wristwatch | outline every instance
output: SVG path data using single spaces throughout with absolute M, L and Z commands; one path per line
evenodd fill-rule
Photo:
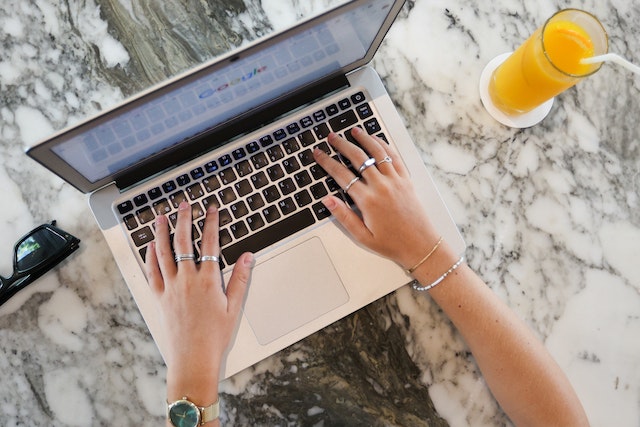
M 167 403 L 167 417 L 174 427 L 194 427 L 203 425 L 218 418 L 219 414 L 219 399 L 212 404 L 206 407 L 199 407 L 185 397 L 172 403 Z

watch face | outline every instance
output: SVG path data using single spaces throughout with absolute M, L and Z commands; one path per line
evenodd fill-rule
M 198 425 L 200 421 L 200 413 L 197 407 L 192 403 L 186 400 L 179 400 L 172 404 L 169 409 L 169 417 L 172 424 L 177 427 L 194 427 Z

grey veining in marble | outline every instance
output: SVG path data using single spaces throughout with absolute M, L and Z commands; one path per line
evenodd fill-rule
M 637 426 L 640 418 L 640 236 L 640 77 L 610 65 L 557 98 L 550 115 L 540 124 L 525 130 L 508 129 L 494 122 L 484 110 L 478 96 L 478 79 L 484 65 L 495 56 L 513 49 L 558 8 L 579 7 L 596 13 L 610 33 L 610 49 L 640 64 L 639 4 L 620 0 L 445 2 L 409 1 L 373 60 L 468 244 L 467 261 L 499 296 L 532 326 L 573 382 L 593 426 Z M 60 226 L 82 239 L 81 250 L 0 308 L 0 410 L 3 425 L 81 426 L 159 425 L 163 417 L 165 367 L 81 194 L 26 158 L 22 150 L 33 142 L 182 71 L 337 3 L 333 1 L 263 0 L 230 1 L 4 0 L 0 5 L 0 191 L 5 209 L 0 212 L 0 273 L 5 276 L 11 271 L 11 243 L 35 225 L 56 218 Z M 510 424 L 488 391 L 468 350 L 447 319 L 427 297 L 404 288 L 222 383 L 223 422 L 227 425 L 419 425 L 490 426 Z

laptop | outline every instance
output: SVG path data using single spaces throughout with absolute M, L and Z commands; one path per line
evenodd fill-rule
M 314 162 L 311 153 L 316 146 L 341 159 L 325 141 L 330 130 L 350 138 L 350 130 L 356 125 L 394 145 L 408 168 L 426 210 L 449 244 L 461 254 L 466 246 L 378 75 L 368 64 L 403 5 L 403 0 L 354 0 L 269 37 L 261 39 L 152 88 L 99 115 L 61 131 L 26 151 L 28 155 L 81 191 L 88 194 L 90 207 L 161 354 L 167 345 L 143 271 L 147 246 L 154 239 L 153 220 L 158 215 L 167 215 L 173 231 L 179 203 L 186 199 L 193 207 L 195 249 L 198 253 L 204 216 L 209 205 L 216 204 L 220 213 L 221 268 L 226 282 L 237 257 L 246 250 L 256 253 L 256 263 L 240 319 L 222 368 L 225 379 L 410 282 L 410 278 L 402 268 L 355 243 L 329 214 L 320 201 L 326 194 L 337 194 L 350 201 L 331 177 Z

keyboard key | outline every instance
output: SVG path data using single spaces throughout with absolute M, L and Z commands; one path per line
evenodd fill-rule
M 218 165 L 216 161 L 211 161 L 204 165 L 206 171 L 209 173 L 212 173 L 218 170 Z
M 162 185 L 162 187 L 165 193 L 169 193 L 175 191 L 177 187 L 174 181 L 168 181 Z
M 226 205 L 236 200 L 238 198 L 232 188 L 223 188 L 223 189 L 219 191 L 218 195 L 222 204 Z
M 174 193 L 169 196 L 169 200 L 170 200 L 173 206 L 173 207 L 177 209 L 182 201 L 186 201 L 187 199 L 183 191 L 179 191 L 175 193 Z
M 221 207 L 220 206 L 220 202 L 219 204 L 218 200 L 215 195 L 210 195 L 212 196 L 207 197 L 202 200 L 203 206 L 206 211 L 209 207 L 214 206 L 217 208 Z
M 117 207 L 120 214 L 122 214 L 122 215 L 134 209 L 133 203 L 130 201 L 126 201 L 121 203 L 117 206 Z
M 162 191 L 159 187 L 155 187 L 148 191 L 148 193 L 150 200 L 154 200 L 162 196 Z
M 237 173 L 239 177 L 243 177 L 250 174 L 253 170 L 248 160 L 244 160 L 239 163 L 235 165 L 235 168 Z
M 246 149 L 249 154 L 257 152 L 260 148 L 260 146 L 257 141 L 254 141 L 246 145 Z
M 153 232 L 149 226 L 145 226 L 145 227 L 132 233 L 131 236 L 134 243 L 137 247 L 144 245 L 152 241 L 154 238 Z
M 153 208 L 157 216 L 158 215 L 165 215 L 171 211 L 171 207 L 169 203 L 166 198 L 157 201 L 153 203 Z
M 287 125 L 286 129 L 289 134 L 294 134 L 300 131 L 300 125 L 299 127 L 298 123 L 292 123 L 288 125 Z
M 290 138 L 282 143 L 282 146 L 287 154 L 291 154 L 299 150 L 301 148 L 300 147 L 295 138 Z
M 356 115 L 353 111 L 349 110 L 344 113 L 329 120 L 329 124 L 331 128 L 335 133 L 339 131 L 355 124 L 358 120 Z
M 307 208 L 267 227 L 248 237 L 227 247 L 222 249 L 222 253 L 228 264 L 232 264 L 236 262 L 240 255 L 248 251 L 255 253 L 313 224 L 315 220 L 311 210 Z
M 376 118 L 372 118 L 364 123 L 364 127 L 370 135 L 380 131 L 382 129 L 381 128 Z
M 320 166 L 317 164 L 313 164 L 309 169 L 314 179 L 317 180 L 327 176 L 327 172 Z
M 302 170 L 294 175 L 294 179 L 299 189 L 308 185 L 312 182 L 311 176 L 309 174 L 306 170 Z
M 315 160 L 312 153 L 311 149 L 307 149 L 297 154 L 299 159 L 302 166 L 306 166 L 314 162 Z
M 219 222 L 220 226 L 223 226 L 232 222 L 232 218 L 231 215 L 227 209 L 223 209 L 219 211 Z
M 279 160 L 284 157 L 284 152 L 283 152 L 281 147 L 279 146 L 275 146 L 268 149 L 267 150 L 267 154 L 273 163 Z
M 200 204 L 200 203 L 197 202 L 191 205 L 192 211 L 192 216 L 193 220 L 194 220 L 203 216 L 205 212 Z M 194 241 L 198 238 L 194 236 Z
M 312 144 L 316 141 L 311 131 L 307 130 L 298 135 L 298 138 L 300 142 L 304 147 L 308 146 Z
M 322 202 L 318 202 L 312 206 L 314 212 L 318 220 L 321 220 L 330 216 L 332 216 L 330 212 Z
M 292 179 L 290 178 L 286 178 L 278 183 L 278 186 L 282 194 L 285 195 L 289 194 L 295 191 L 296 187 Z
M 356 113 L 357 112 L 360 119 L 364 119 L 374 114 L 370 107 L 368 103 L 364 103 L 366 104 L 359 105 L 356 109 Z
M 219 233 L 219 243 L 221 247 L 229 244 L 233 240 L 228 230 L 226 229 L 221 229 Z
M 339 111 L 338 107 L 334 104 L 331 104 L 325 108 L 325 110 L 329 116 L 332 116 L 338 113 Z
M 262 194 L 265 199 L 267 203 L 272 203 L 280 198 L 280 194 L 277 189 L 276 185 L 272 185 L 262 190 Z
M 339 101 L 338 100 L 338 105 L 341 110 L 345 110 L 349 108 L 351 105 L 351 103 L 349 99 L 346 98 Z
M 300 169 L 300 165 L 298 161 L 297 161 L 295 157 L 291 157 L 287 159 L 285 159 L 282 163 L 282 164 L 287 174 L 290 174 Z
M 242 200 L 238 202 L 231 205 L 230 210 L 236 219 L 238 219 L 248 214 L 250 212 L 249 211 L 246 205 Z
M 140 224 L 144 224 L 154 220 L 155 219 L 155 215 L 150 207 L 146 207 L 136 212 L 136 215 Z
M 139 207 L 142 206 L 148 202 L 148 199 L 146 195 L 145 194 L 141 194 L 134 197 L 133 201 L 135 204 L 135 205 Z
M 204 170 L 200 167 L 198 167 L 191 171 L 190 174 L 193 179 L 196 180 L 204 176 L 205 175 Z
M 210 193 L 220 188 L 220 183 L 217 177 L 215 176 L 210 176 L 212 177 L 205 178 L 202 182 L 203 185 L 205 190 Z
M 252 231 L 254 231 L 264 226 L 265 222 L 264 221 L 259 213 L 255 213 L 247 218 L 246 221 Z
M 308 191 L 304 190 L 302 190 L 294 195 L 294 199 L 296 203 L 299 207 L 303 207 L 311 203 L 312 199 Z
M 359 92 L 351 96 L 351 100 L 353 103 L 354 104 L 359 104 L 359 103 L 364 101 L 365 100 L 365 96 L 363 92 Z
M 246 200 L 248 205 L 249 205 L 249 208 L 253 211 L 257 210 L 261 208 L 265 205 L 264 199 L 262 197 L 259 193 L 255 193 L 255 194 L 248 196 Z
M 277 142 L 278 141 L 284 139 L 287 135 L 287 134 L 284 129 L 277 129 L 273 134 L 273 136 Z
M 192 201 L 200 198 L 205 194 L 203 189 L 200 183 L 194 183 L 186 189 L 187 193 L 189 197 Z
M 277 164 L 267 168 L 267 173 L 271 181 L 274 182 L 284 177 L 284 172 L 282 168 L 279 164 Z
M 322 142 L 314 146 L 314 149 L 317 148 L 323 151 L 328 155 L 332 155 L 332 151 L 328 143 L 324 142 Z
M 314 113 L 313 112 L 313 117 L 316 122 L 321 122 L 325 120 L 326 118 L 326 114 L 321 110 L 318 111 Z
M 310 116 L 306 116 L 300 120 L 300 126 L 301 124 L 302 128 L 306 128 L 312 125 L 313 125 L 313 121 Z
M 188 174 L 183 174 L 176 178 L 176 180 L 179 186 L 183 186 L 188 184 L 191 181 Z
M 243 197 L 253 191 L 253 189 L 248 179 L 243 179 L 235 184 L 234 186 L 239 197 Z
M 314 126 L 313 130 L 315 134 L 317 139 L 320 140 L 326 138 L 330 132 L 328 127 L 325 123 L 321 123 L 316 126 Z
M 228 154 L 221 156 L 218 160 L 218 161 L 222 167 L 229 165 L 232 161 L 232 157 Z
M 223 185 L 226 185 L 236 180 L 237 178 L 236 174 L 235 173 L 232 168 L 228 168 L 221 171 L 220 171 L 219 175 L 218 175 Z
M 247 156 L 245 149 L 241 147 L 236 149 L 232 152 L 233 157 L 235 160 L 239 160 Z
M 129 214 L 122 218 L 128 230 L 133 230 L 137 228 L 138 224 L 133 214 Z
M 262 213 L 264 217 L 269 223 L 273 222 L 277 220 L 281 217 L 281 215 L 279 211 L 275 205 L 272 205 L 262 210 Z
M 317 200 L 322 198 L 328 194 L 328 192 L 326 188 L 322 182 L 318 182 L 314 184 L 309 188 L 309 189 L 313 197 Z
M 231 232 L 236 239 L 239 239 L 247 235 L 249 232 L 246 225 L 243 220 L 233 224 L 229 227 L 229 228 Z
M 251 181 L 255 189 L 257 190 L 265 186 L 269 183 L 269 179 L 267 177 L 264 172 L 261 171 L 251 176 Z
M 266 147 L 272 144 L 274 141 L 271 135 L 267 135 L 260 138 L 259 141 L 262 147 Z
M 251 162 L 252 160 L 253 165 L 256 170 L 266 166 L 269 164 L 269 160 L 267 158 L 265 153 L 264 152 L 260 152 L 251 157 Z

